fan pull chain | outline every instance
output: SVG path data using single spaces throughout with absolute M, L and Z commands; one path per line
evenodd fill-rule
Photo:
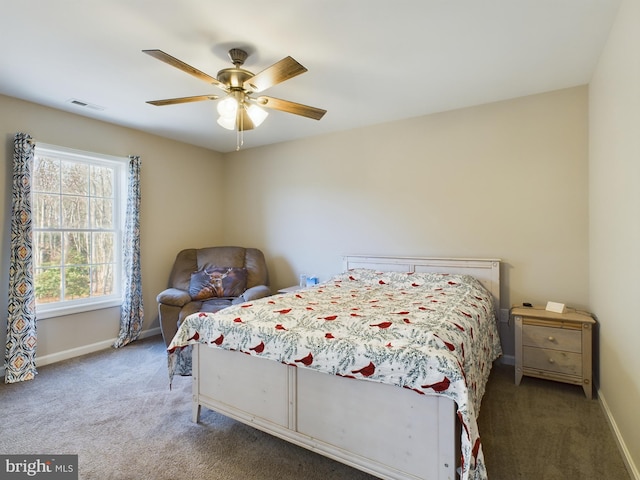
M 241 147 L 243 144 L 243 134 L 244 130 L 243 125 L 243 121 L 244 117 L 240 109 L 245 107 L 241 106 L 238 110 L 239 114 L 239 118 L 238 123 L 239 123 L 238 128 L 236 133 L 237 137 L 236 144 L 236 151 L 239 151 Z

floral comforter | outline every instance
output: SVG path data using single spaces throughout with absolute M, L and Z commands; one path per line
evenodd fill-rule
M 378 272 L 366 269 L 355 269 L 337 276 L 322 284 L 293 293 L 277 295 L 230 307 L 216 313 L 198 313 L 186 318 L 168 349 L 170 374 L 190 374 L 190 356 L 183 355 L 185 347 L 197 342 L 331 374 L 384 383 L 410 389 L 419 394 L 447 396 L 456 402 L 458 416 L 461 422 L 462 479 L 486 479 L 487 475 L 476 420 L 492 363 L 501 353 L 491 294 L 471 276 L 421 273 Z

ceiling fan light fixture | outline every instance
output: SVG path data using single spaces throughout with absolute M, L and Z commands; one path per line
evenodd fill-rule
M 235 120 L 238 108 L 238 103 L 236 99 L 232 96 L 228 96 L 222 100 L 218 102 L 217 106 L 217 110 L 221 117 L 230 118 L 233 120 Z
M 234 116 L 228 117 L 230 116 L 220 116 L 217 121 L 218 124 L 224 128 L 230 130 L 235 130 L 236 128 L 236 117 Z
M 253 122 L 255 127 L 261 125 L 268 115 L 268 112 L 258 106 L 254 104 L 245 107 L 249 116 Z

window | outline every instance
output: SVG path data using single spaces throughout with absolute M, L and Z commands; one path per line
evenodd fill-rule
M 121 250 L 127 159 L 77 151 L 37 143 L 35 150 L 32 189 L 34 281 L 38 319 L 119 305 L 121 301 Z

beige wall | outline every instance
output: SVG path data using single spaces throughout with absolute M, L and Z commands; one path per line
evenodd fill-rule
M 235 207 L 226 210 L 224 239 L 226 243 L 251 242 L 262 248 L 272 263 L 272 280 L 277 287 L 295 284 L 299 273 L 314 273 L 325 279 L 341 269 L 341 255 L 354 253 L 470 257 L 496 257 L 504 260 L 503 309 L 514 303 L 557 301 L 581 308 L 588 308 L 587 87 L 579 87 L 308 139 L 231 153 L 225 156 L 226 200 Z
M 141 191 L 142 195 L 141 220 L 143 292 L 145 308 L 145 330 L 158 327 L 156 295 L 166 287 L 168 275 L 176 253 L 182 248 L 215 244 L 221 241 L 221 219 L 218 210 L 210 208 L 213 190 L 221 188 L 222 156 L 214 152 L 41 106 L 0 95 L 0 134 L 4 140 L 4 147 L 0 154 L 0 183 L 2 190 L 0 197 L 0 222 L 2 229 L 0 240 L 1 261 L 0 266 L 0 311 L 7 313 L 8 265 L 11 195 L 11 166 L 14 134 L 19 131 L 30 133 L 36 141 L 99 153 L 123 156 L 136 154 L 142 157 Z M 117 337 L 119 322 L 119 308 L 112 308 L 92 312 L 42 320 L 38 322 L 38 358 L 45 358 L 76 350 L 80 353 Z M 6 332 L 3 327 L 0 331 L 0 345 L 4 346 Z
M 640 322 L 632 307 L 632 300 L 638 298 L 640 290 L 640 178 L 640 26 L 640 3 L 635 0 L 624 0 L 590 86 L 590 296 L 592 308 L 600 321 L 600 397 L 615 422 L 616 433 L 624 439 L 628 455 L 632 460 L 635 478 L 640 480 L 640 416 L 637 411 L 640 400 Z

